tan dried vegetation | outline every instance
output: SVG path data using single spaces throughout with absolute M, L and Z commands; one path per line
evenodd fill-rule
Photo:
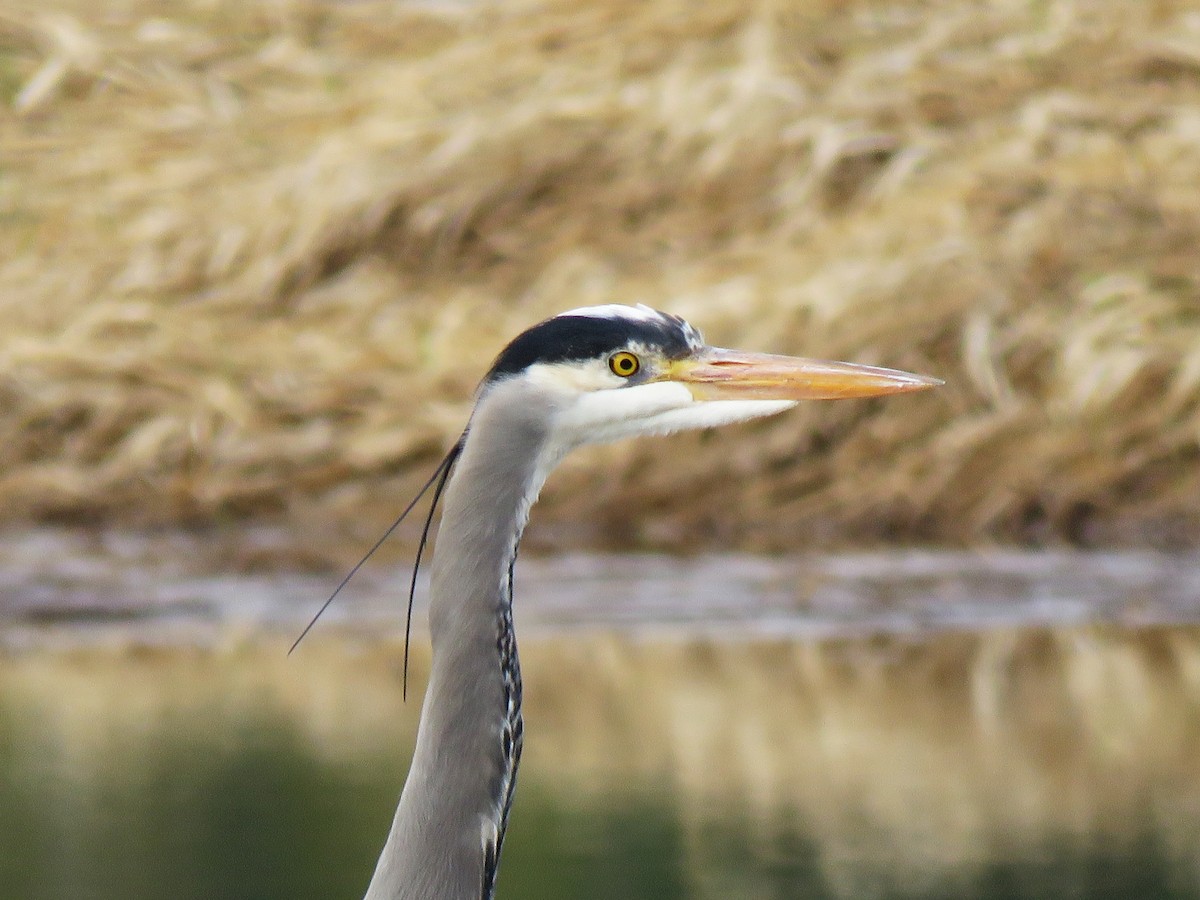
M 502 342 L 531 322 L 575 304 L 642 301 L 688 316 L 717 343 L 886 364 L 943 376 L 941 392 L 881 402 L 822 404 L 743 430 L 594 450 L 552 481 L 531 538 L 544 545 L 793 547 L 893 537 L 963 543 L 981 539 L 1196 542 L 1200 488 L 1200 16 L 1192 2 L 677 2 L 309 2 L 9 0 L 0 10 L 0 506 L 6 519 L 192 524 L 287 515 L 289 522 L 379 530 L 462 425 L 474 384 Z

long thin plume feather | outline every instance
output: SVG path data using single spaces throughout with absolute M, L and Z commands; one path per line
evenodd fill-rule
M 422 549 L 425 545 L 433 514 L 453 464 L 462 450 L 465 434 L 455 444 L 439 464 L 432 475 L 414 498 L 369 550 L 350 570 L 308 623 L 289 649 L 288 656 L 293 652 L 342 590 L 360 569 L 391 535 L 435 482 L 438 482 L 430 512 L 423 530 L 413 574 L 409 603 L 409 622 L 411 618 L 411 606 Z M 406 626 L 405 675 L 406 681 L 408 649 L 408 630 Z
M 454 464 L 462 450 L 465 438 L 465 434 L 449 452 L 435 475 L 435 479 L 439 476 L 417 549 L 410 584 L 410 592 L 406 614 L 405 641 L 402 681 L 402 702 L 407 700 L 407 682 L 412 612 L 418 573 L 431 526 L 438 505 Z

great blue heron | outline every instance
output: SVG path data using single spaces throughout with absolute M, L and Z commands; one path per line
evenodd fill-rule
M 921 390 L 939 383 L 936 379 L 887 369 L 712 348 L 685 320 L 647 308 L 610 305 L 576 309 L 547 320 L 520 334 L 500 354 L 479 387 L 468 427 L 435 474 L 439 489 L 445 485 L 444 511 L 433 561 L 429 618 L 433 657 L 411 767 L 365 900 L 489 900 L 492 896 L 522 748 L 522 687 L 512 617 L 512 572 L 522 531 L 545 478 L 568 451 L 580 445 L 638 435 L 711 427 L 777 413 L 804 399 L 852 398 Z

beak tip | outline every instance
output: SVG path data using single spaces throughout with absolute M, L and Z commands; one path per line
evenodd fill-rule
M 913 375 L 912 377 L 913 385 L 912 390 L 920 390 L 942 386 L 946 383 L 944 380 L 933 376 Z
M 939 387 L 945 384 L 944 380 L 936 377 L 896 370 L 885 370 L 886 374 L 876 383 L 880 394 L 912 393 Z

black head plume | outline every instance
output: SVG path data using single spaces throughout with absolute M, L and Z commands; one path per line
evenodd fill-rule
M 293 652 L 333 601 L 359 570 L 392 534 L 430 488 L 434 487 L 433 498 L 423 526 L 412 572 L 406 617 L 404 664 L 403 671 L 403 695 L 405 700 L 407 693 L 407 676 L 412 609 L 417 579 L 422 558 L 437 507 L 454 465 L 462 451 L 466 437 L 465 431 L 442 460 L 419 492 L 383 534 L 342 580 L 312 618 L 289 649 L 288 656 Z

